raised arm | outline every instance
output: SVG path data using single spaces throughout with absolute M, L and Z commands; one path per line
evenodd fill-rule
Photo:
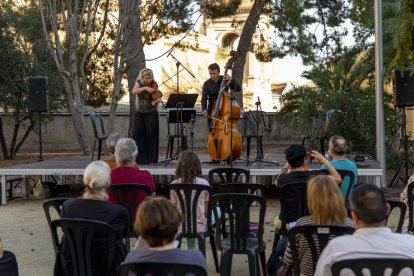
M 326 166 L 326 167 L 328 170 L 330 175 L 338 185 L 339 184 L 342 182 L 342 179 L 340 175 L 337 171 L 323 155 L 317 151 L 313 150 L 311 153 L 311 155 L 314 159 L 315 162 L 321 163 Z

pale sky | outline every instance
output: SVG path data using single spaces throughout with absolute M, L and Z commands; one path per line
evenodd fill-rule
M 308 66 L 304 66 L 300 57 L 288 56 L 282 59 L 273 59 L 272 63 L 276 64 L 276 71 L 275 78 L 277 83 L 291 82 L 300 84 L 304 84 L 310 81 L 302 77 L 301 76 L 302 72 L 311 68 Z

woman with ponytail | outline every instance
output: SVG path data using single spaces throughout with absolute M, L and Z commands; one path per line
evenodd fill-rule
M 128 232 L 130 226 L 128 211 L 122 206 L 109 203 L 108 200 L 107 189 L 110 185 L 111 171 L 109 167 L 105 162 L 99 161 L 94 161 L 88 165 L 84 172 L 83 180 L 85 189 L 81 197 L 70 199 L 64 202 L 61 213 L 61 218 L 72 218 L 98 221 L 107 223 L 113 227 L 116 233 L 117 240 L 115 261 L 113 275 L 116 275 L 116 271 L 120 264 L 125 258 L 127 251 L 122 239 Z M 63 236 L 59 250 L 59 254 L 56 259 L 55 268 L 55 275 L 73 275 L 71 258 L 70 257 L 70 250 Z

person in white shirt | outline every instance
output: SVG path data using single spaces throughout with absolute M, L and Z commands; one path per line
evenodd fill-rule
M 353 220 L 357 230 L 351 235 L 338 237 L 331 240 L 323 251 L 318 261 L 315 276 L 331 276 L 331 266 L 338 261 L 347 259 L 370 258 L 384 258 L 388 257 L 399 258 L 414 259 L 414 236 L 405 234 L 393 233 L 390 228 L 385 226 L 387 216 L 390 211 L 390 207 L 382 190 L 375 185 L 371 184 L 363 184 L 356 187 L 351 195 L 350 201 Z

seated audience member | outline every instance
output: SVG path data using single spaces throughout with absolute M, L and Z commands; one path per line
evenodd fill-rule
M 119 265 L 125 258 L 127 251 L 122 239 L 128 233 L 130 225 L 128 211 L 122 206 L 112 204 L 108 202 L 108 196 L 106 192 L 110 184 L 110 177 L 111 171 L 108 165 L 102 161 L 94 161 L 87 166 L 85 170 L 83 179 L 85 187 L 83 195 L 79 198 L 70 199 L 64 202 L 61 213 L 61 218 L 73 218 L 99 221 L 107 223 L 113 227 L 117 235 L 116 253 L 113 274 L 115 274 Z M 59 253 L 56 259 L 55 270 L 55 275 L 73 275 L 71 259 L 69 247 L 63 236 Z
M 408 201 L 407 190 L 408 184 L 409 184 L 414 181 L 414 174 L 412 174 L 409 179 L 403 191 L 400 196 L 401 201 L 405 203 L 407 206 L 407 208 L 405 216 L 403 225 L 402 230 L 403 233 L 406 233 L 410 230 L 408 229 L 409 223 L 409 218 Z M 414 233 L 409 233 L 412 234 Z
M 148 243 L 149 247 L 145 250 L 133 250 L 129 252 L 125 260 L 126 263 L 131 262 L 148 262 L 186 264 L 198 265 L 202 267 L 207 271 L 207 264 L 201 252 L 194 250 L 182 250 L 175 247 L 174 239 L 183 220 L 183 216 L 173 204 L 173 203 L 162 197 L 147 197 L 139 207 L 136 216 L 134 228 L 139 233 L 141 238 Z
M 155 186 L 154 181 L 152 175 L 148 171 L 137 168 L 135 162 L 138 151 L 135 141 L 129 138 L 121 138 L 118 142 L 115 148 L 115 155 L 117 167 L 112 170 L 111 185 L 124 184 L 143 184 L 149 186 L 151 190 L 151 192 L 155 193 Z M 139 193 L 136 205 L 136 210 L 140 203 L 144 200 L 146 196 L 144 193 Z M 109 202 L 116 203 L 115 199 L 112 194 L 113 193 L 108 193 L 109 197 Z
M 105 162 L 109 165 L 111 169 L 115 168 L 117 166 L 115 156 L 115 147 L 118 141 L 118 140 L 122 138 L 118 133 L 112 133 L 114 134 L 110 134 L 106 140 L 106 143 L 107 149 L 110 153 L 110 156 L 103 160 Z
M 176 179 L 170 184 L 178 183 L 182 183 L 204 185 L 209 186 L 209 182 L 205 179 L 201 177 L 202 172 L 201 168 L 201 164 L 199 159 L 197 155 L 193 152 L 189 151 L 184 151 L 177 163 L 176 168 Z M 197 205 L 197 231 L 202 232 L 206 227 L 206 217 L 208 206 L 209 196 L 208 192 L 204 191 L 200 194 Z M 174 205 L 181 211 L 181 206 L 179 200 L 175 191 L 170 191 L 170 198 Z M 187 239 L 188 248 L 195 248 L 195 239 Z
M 307 190 L 307 195 L 308 207 L 310 215 L 297 220 L 296 226 L 316 224 L 344 225 L 354 227 L 353 221 L 347 217 L 347 213 L 344 201 L 338 186 L 328 175 L 318 175 L 309 180 Z M 306 242 L 301 243 L 300 240 L 297 245 L 300 261 L 301 275 L 313 275 L 314 270 L 310 248 L 305 246 Z M 287 272 L 293 267 L 293 262 L 290 245 L 288 244 L 284 257 L 285 267 L 284 271 Z
M 279 189 L 284 186 L 292 183 L 301 182 L 307 182 L 311 177 L 316 175 L 323 174 L 323 172 L 319 170 L 308 170 L 308 167 L 306 163 L 306 150 L 304 146 L 296 144 L 292 144 L 286 151 L 286 156 L 287 162 L 279 174 L 276 180 L 276 185 Z M 332 166 L 326 158 L 317 151 L 312 151 L 311 155 L 315 162 L 321 163 L 325 165 L 328 169 L 330 176 L 337 184 L 341 183 L 341 177 L 338 173 Z M 274 223 L 278 231 L 281 227 L 280 215 L 275 218 Z M 290 218 L 295 216 L 296 211 L 292 209 L 287 210 L 291 213 L 286 216 Z
M 330 163 L 335 169 L 340 170 L 346 170 L 351 171 L 355 174 L 354 182 L 356 185 L 358 176 L 358 170 L 355 163 L 351 160 L 346 157 L 346 153 L 348 148 L 348 144 L 347 140 L 343 137 L 339 136 L 332 136 L 329 142 L 329 153 L 332 159 Z M 345 199 L 347 191 L 351 181 L 347 178 L 342 181 L 340 188 L 342 194 Z M 320 169 L 327 169 L 325 165 L 322 165 Z M 352 192 L 353 187 L 352 187 L 350 192 Z
M 324 173 L 319 170 L 309 170 L 306 161 L 306 150 L 304 146 L 296 144 L 292 144 L 285 152 L 287 162 L 279 174 L 276 180 L 276 186 L 280 188 L 285 185 L 290 183 L 308 181 L 312 176 Z M 338 173 L 332 166 L 326 158 L 314 149 L 311 153 L 311 157 L 315 162 L 324 164 L 336 183 L 341 183 L 342 180 L 340 175 Z
M 332 264 L 338 261 L 348 259 L 388 257 L 414 259 L 414 236 L 406 234 L 393 233 L 390 228 L 385 226 L 387 216 L 390 211 L 390 207 L 382 190 L 373 184 L 363 184 L 357 186 L 351 195 L 350 204 L 352 214 L 352 218 L 356 226 L 356 230 L 353 235 L 342 236 L 332 239 L 323 251 L 318 261 L 315 275 L 320 276 L 330 276 Z
M 0 238 L 0 276 L 17 276 L 19 275 L 18 271 L 18 267 L 15 255 L 11 252 L 6 250 L 5 251 L 2 243 Z

